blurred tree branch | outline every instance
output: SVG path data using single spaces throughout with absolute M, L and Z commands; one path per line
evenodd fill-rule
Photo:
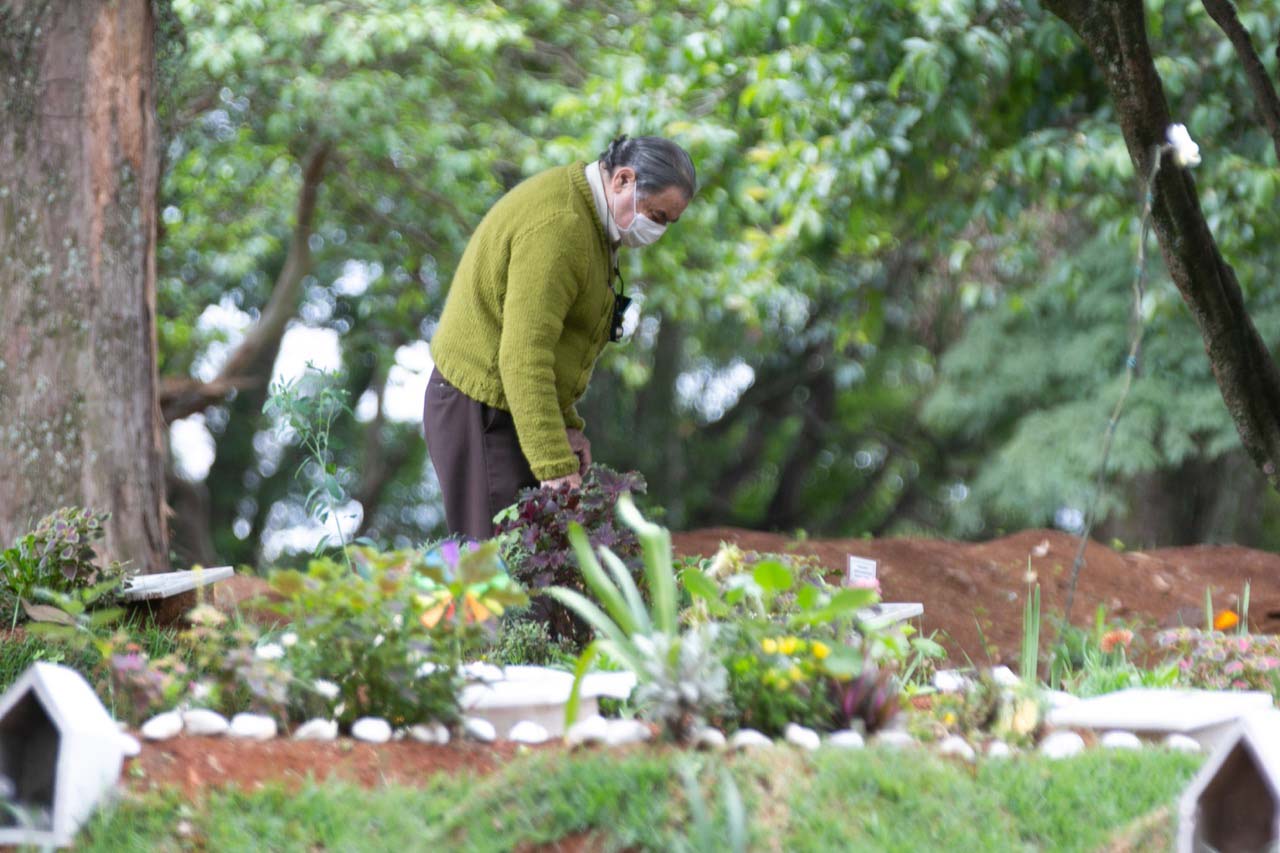
M 266 384 L 288 322 L 296 315 L 302 295 L 302 283 L 310 269 L 311 259 L 309 242 L 319 188 L 331 148 L 326 142 L 315 145 L 306 156 L 293 233 L 287 257 L 277 278 L 268 302 L 254 326 L 250 329 L 214 379 L 206 383 L 187 377 L 162 377 L 160 392 L 161 409 L 167 424 L 201 411 L 222 400 L 231 390 Z
M 1249 34 L 1237 16 L 1235 7 L 1231 0 L 1203 0 L 1203 6 L 1232 44 L 1241 62 L 1243 70 L 1257 105 L 1258 111 L 1272 138 L 1276 153 L 1280 158 L 1280 99 L 1253 45 Z

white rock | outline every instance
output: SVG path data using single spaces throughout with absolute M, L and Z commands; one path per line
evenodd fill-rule
M 463 729 L 466 735 L 474 740 L 485 743 L 490 743 L 496 740 L 497 736 L 496 729 L 492 723 L 481 718 L 473 717 L 466 717 L 463 722 Z
M 911 735 L 904 731 L 890 729 L 879 731 L 871 737 L 871 744 L 898 749 L 914 747 L 918 745 L 917 741 Z
M 178 711 L 169 711 L 154 716 L 145 722 L 140 729 L 140 733 L 145 740 L 160 741 L 169 739 L 178 735 L 183 730 L 183 719 Z
M 638 720 L 632 719 L 608 720 L 605 738 L 605 743 L 609 746 L 619 746 L 648 741 L 653 734 L 647 725 Z
M 334 720 L 316 718 L 303 723 L 294 731 L 292 736 L 294 740 L 318 741 L 332 741 L 336 739 L 338 734 L 338 723 Z
M 988 744 L 986 751 L 987 757 L 995 759 L 998 758 L 1010 758 L 1013 754 L 1013 750 L 1008 743 L 1000 740 L 995 740 Z
M 723 732 L 714 727 L 707 726 L 700 729 L 693 735 L 692 744 L 696 749 L 708 751 L 719 751 L 725 749 L 727 745 L 727 740 Z
M 839 748 L 854 749 L 859 749 L 865 747 L 865 740 L 861 732 L 850 729 L 845 729 L 831 733 L 828 737 L 826 741 L 828 745 Z
M 525 720 L 517 723 L 511 728 L 508 734 L 508 739 L 514 742 L 535 745 L 544 743 L 551 737 L 545 727 L 535 722 Z
M 351 727 L 351 735 L 355 739 L 374 744 L 380 744 L 388 742 L 392 736 L 392 730 L 389 722 L 382 718 L 376 717 L 363 717 L 356 720 Z
M 747 728 L 736 731 L 729 740 L 729 747 L 734 750 L 744 750 L 754 748 L 772 747 L 773 741 L 759 731 Z
M 786 742 L 799 748 L 812 751 L 817 749 L 821 742 L 820 737 L 817 732 L 809 728 L 790 722 L 784 729 L 784 737 Z
M 501 668 L 485 662 L 466 663 L 462 668 L 464 676 L 469 679 L 485 682 L 496 682 L 505 680 L 505 675 Z
M 229 728 L 229 721 L 218 712 L 207 709 L 190 709 L 182 713 L 182 720 L 185 732 L 190 735 L 201 736 L 219 736 L 225 734 Z
M 275 737 L 277 733 L 277 725 L 274 719 L 264 715 L 249 713 L 238 713 L 232 718 L 228 734 L 233 737 L 261 740 L 267 740 Z
M 1059 759 L 1077 755 L 1085 750 L 1085 743 L 1079 734 L 1069 731 L 1057 731 L 1048 735 L 1040 744 L 1039 751 L 1048 758 Z
M 940 741 L 937 747 L 939 754 L 947 756 L 955 756 L 968 761 L 975 760 L 976 754 L 972 746 L 962 737 L 958 735 L 950 735 Z
M 939 670 L 934 675 L 932 683 L 937 690 L 944 693 L 953 693 L 963 691 L 968 684 L 968 680 L 956 670 Z
M 141 742 L 135 737 L 126 733 L 119 734 L 119 741 L 120 747 L 123 757 L 128 758 L 137 757 L 141 751 Z
M 1062 691 L 1048 690 L 1043 694 L 1050 708 L 1055 709 L 1067 707 L 1079 703 L 1080 701 L 1079 697 L 1073 695 Z
M 593 715 L 573 724 L 565 734 L 565 739 L 569 746 L 574 747 L 597 743 L 602 743 L 606 741 L 608 732 L 608 721 L 598 715 Z
M 1201 746 L 1199 742 L 1189 736 L 1177 733 L 1168 735 L 1161 743 L 1166 748 L 1182 752 L 1197 753 L 1201 752 Z
M 1105 748 L 1118 749 L 1140 750 L 1143 744 L 1135 733 L 1127 731 L 1109 731 L 1102 735 L 1099 741 L 1100 745 Z
M 446 745 L 450 742 L 450 732 L 443 724 L 436 722 L 435 723 L 414 725 L 408 730 L 409 737 L 416 741 L 429 744 Z
M 1015 687 L 1021 684 L 1021 680 L 1008 666 L 997 666 L 992 668 L 990 675 L 992 680 L 999 686 L 1009 688 Z

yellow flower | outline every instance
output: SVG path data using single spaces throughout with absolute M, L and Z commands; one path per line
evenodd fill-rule
M 826 644 L 821 641 L 815 641 L 812 646 L 813 657 L 818 660 L 823 660 L 828 657 L 830 653 L 830 649 Z
M 775 654 L 778 650 L 778 643 L 772 638 L 766 638 L 761 641 L 761 649 L 767 654 Z
M 785 655 L 790 655 L 794 654 L 797 648 L 797 639 L 794 637 L 784 637 L 778 645 L 779 650 Z
M 942 722 L 948 728 L 952 726 L 956 723 L 957 719 L 956 715 L 952 712 L 949 711 L 944 714 Z
M 804 680 L 804 675 L 798 666 L 792 665 L 788 671 L 788 676 L 792 682 L 799 682 Z

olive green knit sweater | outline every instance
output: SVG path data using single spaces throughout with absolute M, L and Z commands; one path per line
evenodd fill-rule
M 521 448 L 536 477 L 544 481 L 577 471 L 578 461 L 567 440 L 566 427 L 583 428 L 573 405 L 585 391 L 596 359 L 606 343 L 614 300 L 609 281 L 610 250 L 585 174 L 584 162 L 536 174 L 510 191 L 490 209 L 469 241 L 453 279 L 441 320 L 430 345 L 433 359 L 442 376 L 470 398 L 512 413 Z

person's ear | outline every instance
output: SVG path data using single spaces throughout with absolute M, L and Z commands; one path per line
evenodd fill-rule
M 616 168 L 611 179 L 611 185 L 613 193 L 617 193 L 626 189 L 635 179 L 635 171 L 630 167 L 625 166 Z

